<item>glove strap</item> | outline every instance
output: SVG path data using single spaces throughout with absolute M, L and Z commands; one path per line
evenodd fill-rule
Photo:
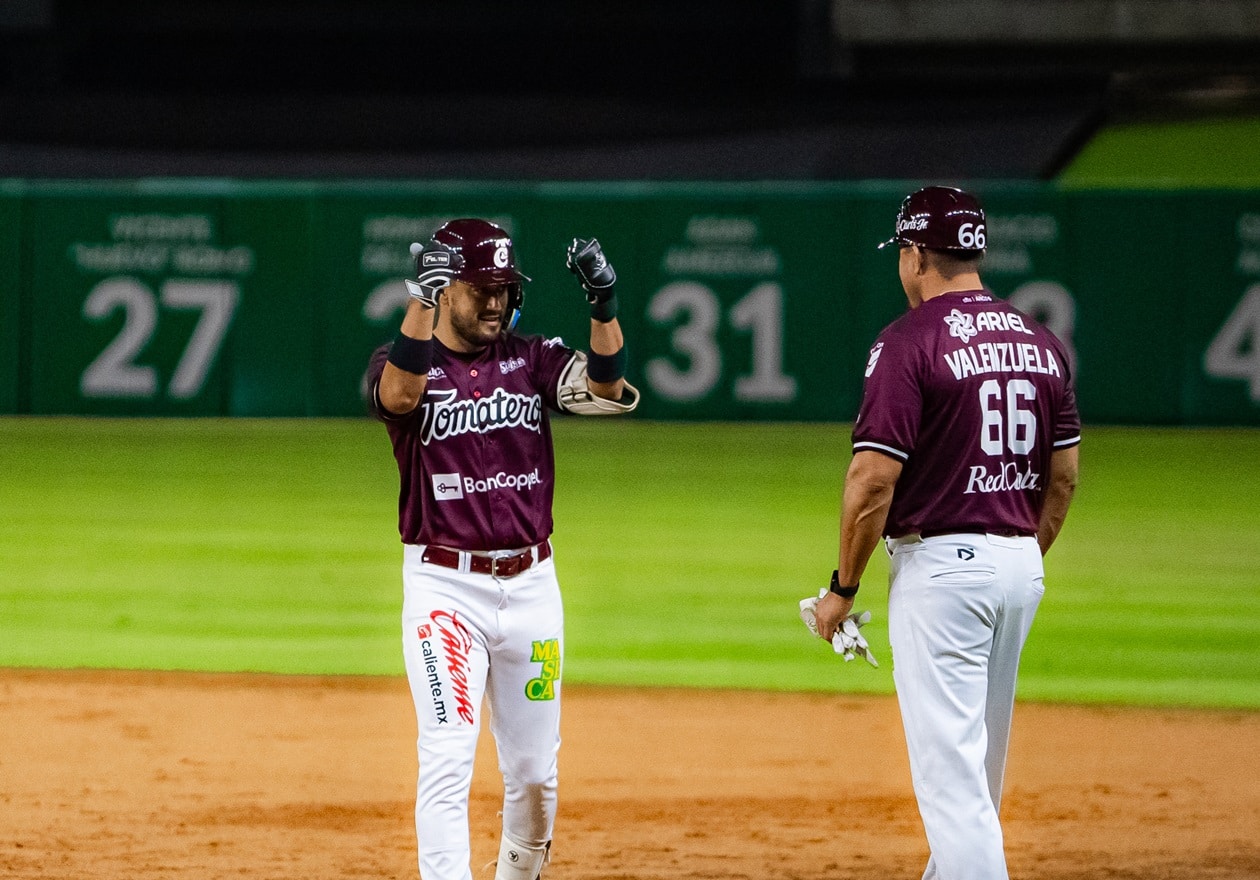
M 829 591 L 843 598 L 850 599 L 855 597 L 860 587 L 860 583 L 850 586 L 840 586 L 838 575 L 838 570 L 833 570 L 830 584 Z
M 618 305 L 617 299 L 614 292 L 606 299 L 601 301 L 597 300 L 590 303 L 590 312 L 592 319 L 602 323 L 608 323 L 616 318 Z

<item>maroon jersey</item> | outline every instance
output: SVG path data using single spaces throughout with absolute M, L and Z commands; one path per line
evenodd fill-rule
M 372 410 L 386 425 L 400 473 L 399 530 L 404 544 L 436 544 L 463 550 L 517 549 L 547 540 L 553 530 L 552 509 L 555 468 L 548 409 L 557 409 L 557 384 L 576 353 L 557 339 L 509 334 L 500 337 L 483 352 L 466 355 L 449 350 L 435 338 L 433 362 L 422 402 L 412 413 L 397 417 L 380 406 L 377 389 L 390 346 L 379 347 L 371 358 L 367 378 Z
M 901 460 L 905 465 L 896 486 L 885 530 L 887 536 L 949 532 L 1013 532 L 1036 535 L 1053 451 L 1080 443 L 1080 423 L 1069 362 L 1061 342 L 1044 328 L 986 291 L 952 292 L 929 300 L 889 325 L 879 336 L 868 359 L 862 402 L 853 433 L 853 451 L 874 450 Z

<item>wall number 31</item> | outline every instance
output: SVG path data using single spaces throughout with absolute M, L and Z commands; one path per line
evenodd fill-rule
M 681 402 L 697 401 L 709 395 L 718 384 L 722 371 L 722 354 L 716 339 L 722 313 L 718 296 L 708 287 L 697 282 L 677 281 L 662 287 L 648 303 L 648 316 L 655 324 L 664 325 L 683 319 L 675 325 L 671 337 L 671 349 L 689 362 L 682 370 L 669 357 L 656 357 L 646 362 L 646 377 L 652 389 L 664 399 Z M 728 318 L 733 329 L 750 331 L 752 339 L 751 373 L 735 377 L 732 394 L 737 401 L 787 403 L 793 401 L 798 393 L 796 379 L 783 373 L 783 295 L 781 286 L 775 282 L 765 282 L 756 286 L 730 308 Z

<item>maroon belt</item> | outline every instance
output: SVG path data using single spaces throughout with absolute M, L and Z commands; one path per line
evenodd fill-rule
M 432 545 L 426 547 L 422 556 L 423 562 L 462 571 L 490 575 L 497 578 L 512 578 L 532 567 L 535 563 L 535 549 L 537 562 L 541 562 L 551 556 L 551 546 L 547 540 L 532 548 L 528 548 L 511 556 L 493 557 L 458 551 L 453 549 Z M 461 564 L 462 560 L 466 560 L 465 564 Z
M 1036 534 L 1015 529 L 990 529 L 986 530 L 962 528 L 963 529 L 945 528 L 943 529 L 929 529 L 923 530 L 919 533 L 921 538 L 928 538 L 951 534 L 992 534 L 1007 538 L 1022 537 L 1035 537 Z

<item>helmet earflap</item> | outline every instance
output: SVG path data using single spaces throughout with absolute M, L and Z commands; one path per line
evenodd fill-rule
M 508 285 L 507 309 L 504 324 L 505 331 L 513 331 L 520 317 L 524 296 L 522 283 L 516 282 Z

